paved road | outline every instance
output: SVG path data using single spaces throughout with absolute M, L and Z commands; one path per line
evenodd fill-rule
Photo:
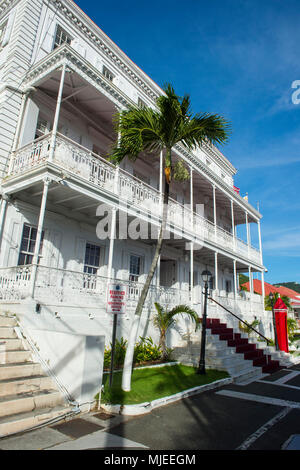
M 146 449 L 150 451 L 182 450 L 191 451 L 205 451 L 225 450 L 229 451 L 244 450 L 281 450 L 287 442 L 300 451 L 300 365 L 267 376 L 263 379 L 244 386 L 231 384 L 218 389 L 205 392 L 156 409 L 146 415 L 135 417 L 111 416 L 98 413 L 83 415 L 68 422 L 45 427 L 16 436 L 0 439 L 0 450 L 35 450 L 39 449 L 62 450 L 100 449 L 117 454 L 119 449 L 130 451 L 137 450 L 141 452 Z
M 120 436 L 143 445 L 152 450 L 176 449 L 195 450 L 280 450 L 285 443 L 294 435 L 300 435 L 300 364 L 292 368 L 280 371 L 261 380 L 245 386 L 230 384 L 216 391 L 209 391 L 154 410 L 149 414 L 131 419 L 110 429 L 110 433 Z

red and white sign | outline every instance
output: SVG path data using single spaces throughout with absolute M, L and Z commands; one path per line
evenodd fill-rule
M 114 283 L 116 284 L 110 284 L 108 287 L 107 311 L 107 313 L 118 314 L 124 314 L 126 309 L 126 295 L 127 291 L 125 285 Z

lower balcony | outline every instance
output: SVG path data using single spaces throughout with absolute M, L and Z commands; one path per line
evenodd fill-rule
M 90 183 L 96 189 L 100 189 L 106 194 L 112 196 L 125 207 L 129 207 L 137 212 L 142 211 L 155 219 L 161 212 L 161 195 L 159 191 L 119 167 L 118 171 L 115 166 L 108 161 L 59 133 L 56 137 L 55 148 L 52 159 L 50 150 L 53 135 L 50 133 L 15 151 L 3 186 L 8 188 L 10 183 L 21 177 L 30 177 L 34 169 L 53 165 L 72 178 L 79 178 Z M 257 264 L 261 265 L 261 255 L 259 250 L 236 237 L 231 233 L 216 225 L 204 217 L 190 210 L 188 206 L 184 206 L 170 197 L 168 219 L 169 227 L 180 232 L 197 243 L 206 242 Z
M 36 303 L 40 303 L 44 305 L 54 305 L 63 304 L 76 307 L 101 308 L 105 313 L 107 309 L 108 278 L 100 275 L 41 266 L 28 265 L 0 268 L 0 303 L 18 303 L 29 298 L 32 294 L 33 279 L 35 276 L 35 283 L 33 296 Z M 237 294 L 236 299 L 233 292 L 216 291 L 210 291 L 211 297 L 230 311 L 242 317 L 261 315 L 264 311 L 261 296 L 243 291 Z M 146 309 L 151 310 L 155 301 L 168 308 L 178 305 L 187 304 L 191 305 L 191 293 L 189 289 L 182 289 L 151 285 L 145 303 Z M 111 282 L 118 282 L 126 287 L 127 294 L 126 301 L 126 307 L 128 313 L 132 312 L 136 305 L 143 287 L 142 283 L 125 280 L 115 279 Z M 203 290 L 201 284 L 193 287 L 193 307 L 201 317 L 203 305 Z M 224 311 L 212 301 L 209 301 L 208 307 L 209 315 L 218 317 L 224 315 Z M 34 275 L 34 268 L 36 268 L 36 275 Z

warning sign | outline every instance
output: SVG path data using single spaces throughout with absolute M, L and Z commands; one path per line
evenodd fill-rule
M 108 287 L 107 311 L 107 313 L 118 314 L 124 314 L 126 309 L 126 286 L 121 284 L 110 284 Z

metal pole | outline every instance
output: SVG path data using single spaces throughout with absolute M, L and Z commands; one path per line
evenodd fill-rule
M 202 329 L 201 346 L 200 355 L 199 366 L 197 372 L 197 373 L 202 375 L 206 374 L 205 367 L 205 352 L 206 332 L 206 326 L 207 308 L 208 288 L 208 282 L 205 282 L 205 290 L 204 294 L 205 296 L 204 305 L 204 309 L 202 323 Z
M 112 387 L 113 379 L 114 362 L 115 348 L 116 339 L 117 321 L 117 314 L 113 314 L 113 329 L 112 338 L 111 357 L 110 370 L 109 385 L 110 389 Z

